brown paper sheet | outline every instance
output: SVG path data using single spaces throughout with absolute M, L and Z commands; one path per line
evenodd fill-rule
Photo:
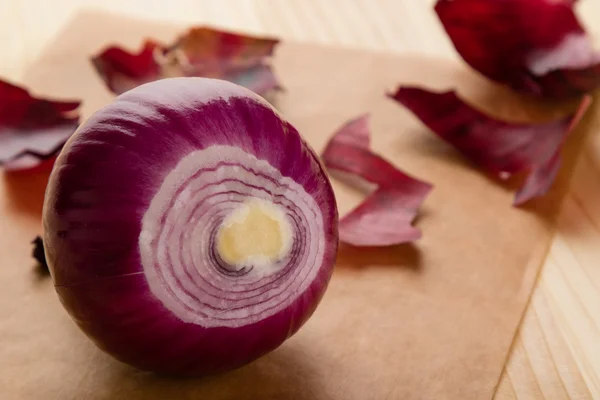
M 519 120 L 527 114 L 546 119 L 555 109 L 537 106 L 489 83 L 463 67 L 438 60 L 284 43 L 277 51 L 275 66 L 286 91 L 277 96 L 276 105 L 318 151 L 340 124 L 363 113 L 372 112 L 373 148 L 408 172 L 436 185 L 417 222 L 425 235 L 418 243 L 387 249 L 354 250 L 343 246 L 329 289 L 313 318 L 278 350 L 244 368 L 218 376 L 196 379 L 171 379 L 133 370 L 102 353 L 80 332 L 61 307 L 50 280 L 35 274 L 29 241 L 41 231 L 40 222 L 42 196 L 47 174 L 3 176 L 0 182 L 0 399 L 123 399 L 345 399 L 483 399 L 492 397 L 516 330 L 552 235 L 552 218 L 566 184 L 571 162 L 569 157 L 551 194 L 528 209 L 511 208 L 513 191 L 490 180 L 459 158 L 449 147 L 434 138 L 414 117 L 383 94 L 400 82 L 424 84 L 433 88 L 459 87 L 460 93 L 488 110 Z M 85 117 L 112 98 L 92 68 L 87 57 L 113 41 L 136 49 L 145 35 L 170 41 L 182 28 L 103 14 L 82 14 L 64 29 L 26 76 L 25 83 L 37 93 L 63 97 L 83 98 Z M 341 214 L 357 204 L 364 194 L 334 181 Z M 595 118 L 592 111 L 576 131 L 569 145 L 573 154 Z

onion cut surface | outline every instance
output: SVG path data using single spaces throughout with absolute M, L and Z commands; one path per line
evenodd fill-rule
M 143 85 L 118 97 L 114 103 L 97 112 L 71 139 L 58 159 L 51 176 L 44 207 L 45 249 L 49 267 L 60 299 L 75 321 L 98 346 L 122 361 L 142 369 L 175 374 L 209 374 L 241 366 L 274 349 L 298 330 L 314 311 L 328 284 L 337 251 L 337 212 L 333 190 L 317 157 L 291 125 L 282 119 L 268 103 L 245 88 L 223 81 L 199 78 L 171 78 Z
M 34 97 L 25 89 L 4 81 L 0 81 L 0 164 L 7 170 L 28 170 L 36 167 L 47 160 L 53 159 L 58 153 L 66 141 L 75 131 L 79 124 L 79 117 L 76 110 L 80 105 L 80 101 L 62 101 L 50 100 Z
M 594 51 L 591 39 L 579 22 L 573 9 L 575 1 L 551 0 L 503 0 L 499 1 L 465 0 L 438 0 L 435 9 L 446 31 L 460 55 L 471 67 L 492 80 L 508 85 L 516 90 L 534 95 L 555 98 L 575 97 L 591 91 L 600 85 L 600 52 Z
M 97 71 L 112 92 L 120 94 L 141 84 L 164 78 L 188 76 L 215 78 L 227 80 L 245 87 L 259 94 L 263 95 L 279 86 L 269 61 L 279 40 L 275 39 L 241 35 L 205 27 L 197 27 L 189 30 L 169 45 L 163 45 L 153 40 L 147 39 L 138 53 L 131 53 L 118 46 L 110 46 L 92 58 L 92 62 Z
M 453 146 L 467 158 L 498 179 L 504 180 L 518 174 L 524 174 L 525 178 L 514 199 L 514 205 L 521 205 L 534 198 L 544 195 L 551 187 L 560 168 L 562 148 L 568 136 L 579 122 L 591 103 L 591 97 L 585 95 L 574 114 L 564 118 L 544 123 L 516 123 L 497 120 L 477 110 L 458 97 L 454 91 L 434 92 L 416 87 L 401 86 L 395 93 L 389 96 L 408 109 L 439 137 Z
M 333 136 L 326 146 L 322 158 L 328 169 L 349 174 L 376 186 L 375 190 L 359 205 L 340 220 L 339 229 L 340 241 L 355 246 L 389 246 L 413 241 L 421 237 L 421 230 L 411 225 L 422 203 L 432 189 L 432 185 L 409 176 L 378 155 L 369 150 L 370 136 L 367 114 L 345 123 Z

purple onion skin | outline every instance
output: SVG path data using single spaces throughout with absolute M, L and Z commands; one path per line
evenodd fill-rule
M 46 256 L 56 289 L 62 304 L 77 324 L 99 347 L 119 360 L 143 370 L 180 375 L 206 375 L 237 368 L 276 348 L 297 331 L 311 316 L 324 293 L 332 272 L 337 250 L 337 211 L 333 192 L 324 170 L 313 150 L 305 143 L 294 127 L 284 120 L 266 103 L 249 91 L 227 82 L 198 78 L 172 78 L 145 84 L 118 97 L 113 103 L 97 112 L 71 137 L 55 164 L 46 193 L 43 217 Z M 154 294 L 144 269 L 140 246 L 142 219 L 166 177 L 186 155 L 213 145 L 231 145 L 267 162 L 284 176 L 298 183 L 319 207 L 324 236 L 302 239 L 325 244 L 313 279 L 301 293 L 285 293 L 296 297 L 292 303 L 264 318 L 238 326 L 209 326 L 182 320 Z

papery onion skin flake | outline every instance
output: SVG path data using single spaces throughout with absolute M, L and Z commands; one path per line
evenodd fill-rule
M 58 153 L 66 141 L 79 125 L 79 118 L 77 110 L 80 105 L 80 101 L 61 101 L 36 97 L 24 88 L 5 81 L 0 80 L 0 165 L 6 171 L 30 171 L 51 162 Z
M 120 94 L 141 84 L 160 79 L 172 77 L 203 77 L 227 80 L 247 88 L 262 96 L 273 90 L 281 89 L 270 62 L 279 39 L 251 36 L 204 27 L 194 27 L 179 36 L 172 44 L 164 45 L 147 38 L 138 53 L 132 53 L 116 45 L 110 46 L 90 59 L 97 72 L 113 93 Z
M 338 244 L 336 204 L 332 187 L 316 155 L 295 129 L 264 100 L 247 89 L 228 82 L 202 78 L 172 78 L 145 84 L 124 94 L 91 117 L 68 142 L 57 161 L 50 178 L 43 211 L 45 253 L 59 298 L 76 323 L 99 347 L 120 360 L 141 369 L 170 374 L 193 375 L 211 374 L 239 367 L 278 347 L 308 320 L 323 295 L 331 275 Z
M 460 98 L 455 91 L 436 92 L 417 87 L 400 86 L 396 92 L 388 95 L 409 110 L 440 138 L 454 147 L 472 162 L 491 175 L 500 180 L 505 180 L 515 175 L 523 175 L 524 179 L 514 198 L 513 205 L 519 206 L 535 198 L 545 195 L 551 187 L 558 173 L 562 160 L 562 150 L 568 136 L 579 123 L 592 101 L 590 96 L 584 96 L 575 112 L 569 116 L 543 123 L 510 122 L 499 120 L 476 109 Z
M 421 238 L 421 231 L 412 225 L 422 204 L 432 189 L 432 185 L 408 175 L 380 156 L 369 149 L 370 142 L 369 115 L 366 114 L 349 121 L 337 130 L 327 144 L 321 156 L 328 170 L 341 172 L 377 186 L 359 205 L 341 218 L 339 224 L 339 234 L 341 242 L 359 247 L 376 247 L 397 245 L 410 242 Z
M 592 91 L 600 85 L 600 52 L 593 49 L 593 41 L 579 21 L 573 9 L 575 1 L 554 0 L 438 0 L 435 7 L 436 13 L 459 54 L 471 67 L 490 79 L 509 86 L 515 90 L 537 96 L 552 98 L 566 98 L 577 97 Z

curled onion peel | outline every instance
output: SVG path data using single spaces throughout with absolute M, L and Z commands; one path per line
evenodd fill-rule
M 131 53 L 118 46 L 110 46 L 91 59 L 94 67 L 111 91 L 120 94 L 141 84 L 159 79 L 178 76 L 215 78 L 227 80 L 250 89 L 259 94 L 263 95 L 272 90 L 280 88 L 269 61 L 279 41 L 275 39 L 243 35 L 204 27 L 195 27 L 180 35 L 174 43 L 163 45 L 151 39 L 147 39 L 138 53 Z
M 357 178 L 359 182 L 364 181 L 375 185 L 376 189 L 371 192 L 365 200 L 347 214 L 343 216 L 339 222 L 339 233 L 340 241 L 354 246 L 392 246 L 413 241 L 421 238 L 421 231 L 412 224 L 418 213 L 420 207 L 434 186 L 428 183 L 409 176 L 369 149 L 370 143 L 369 116 L 367 114 L 349 121 L 336 131 L 324 149 L 322 158 L 326 167 L 333 171 L 341 172 Z
M 510 122 L 499 120 L 478 110 L 459 98 L 455 91 L 435 92 L 416 87 L 400 86 L 395 93 L 390 93 L 389 96 L 407 108 L 439 137 L 457 149 L 467 158 L 498 179 L 505 180 L 516 175 L 523 175 L 524 179 L 514 198 L 513 205 L 519 206 L 535 198 L 545 195 L 551 187 L 558 173 L 562 160 L 562 149 L 568 137 L 580 121 L 592 102 L 591 96 L 584 96 L 573 114 L 557 120 L 541 123 Z
M 79 124 L 77 109 L 80 105 L 80 101 L 60 101 L 35 97 L 30 94 L 26 89 L 0 80 L 0 164 L 4 169 L 13 171 L 34 169 L 55 157 L 71 134 L 76 130 Z
M 591 38 L 580 23 L 574 11 L 575 0 L 437 0 L 435 11 L 458 53 L 475 70 L 492 80 L 509 86 L 514 90 L 542 97 L 557 98 L 578 97 L 595 89 L 600 85 L 600 53 L 593 48 Z
M 337 212 L 333 190 L 317 157 L 291 124 L 282 119 L 268 103 L 245 88 L 223 81 L 201 78 L 172 78 L 145 84 L 122 95 L 89 119 L 67 143 L 51 174 L 44 206 L 45 252 L 59 298 L 74 320 L 97 345 L 118 359 L 142 369 L 173 374 L 208 374 L 239 367 L 275 348 L 297 331 L 313 313 L 329 282 L 337 250 Z

